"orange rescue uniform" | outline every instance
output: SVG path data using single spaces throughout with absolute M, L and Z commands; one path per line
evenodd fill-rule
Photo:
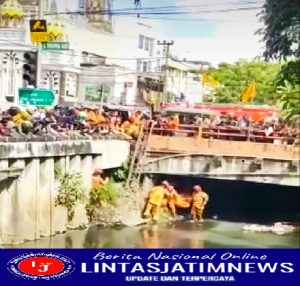
M 102 186 L 106 184 L 108 180 L 106 179 L 104 179 L 100 176 L 93 176 L 92 179 L 92 187 Z
M 170 129 L 177 130 L 179 127 L 179 117 L 175 115 L 175 116 L 170 117 L 167 122 L 167 127 Z
M 109 179 L 108 178 L 104 179 L 100 176 L 99 175 L 95 175 L 93 176 L 92 177 L 92 188 L 95 188 L 103 186 L 107 184 Z M 100 199 L 99 198 L 99 202 L 98 202 L 100 207 L 104 207 L 106 206 L 105 202 Z
M 209 199 L 209 197 L 205 192 L 201 191 L 199 192 L 193 192 L 192 197 L 192 202 L 191 213 L 193 220 L 198 220 L 202 221 L 202 216 L 204 209 L 205 206 Z
M 178 200 L 179 195 L 176 191 L 175 189 L 172 190 L 167 193 L 167 206 L 173 218 L 176 217 L 176 203 Z
M 153 220 L 158 220 L 159 212 L 160 208 L 162 204 L 167 191 L 164 187 L 160 186 L 156 186 L 152 188 L 151 188 L 149 192 L 144 213 L 143 215 L 147 218 L 150 214 Z

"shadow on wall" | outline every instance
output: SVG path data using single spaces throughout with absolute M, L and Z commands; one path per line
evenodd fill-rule
M 4 191 L 9 189 L 17 178 L 8 178 L 8 179 L 1 181 L 0 182 L 0 194 Z
M 191 194 L 193 186 L 199 184 L 210 197 L 210 201 L 207 205 L 204 216 L 208 218 L 215 218 L 219 220 L 225 220 L 237 222 L 248 222 L 268 224 L 278 221 L 285 221 L 300 222 L 300 193 L 298 187 L 282 186 L 278 185 L 248 182 L 242 181 L 222 180 L 190 177 L 186 176 L 155 175 L 153 178 L 154 183 L 157 184 L 163 180 L 167 180 L 175 185 L 175 187 L 179 193 L 186 193 Z M 188 210 L 179 210 L 178 213 L 183 215 L 188 213 Z

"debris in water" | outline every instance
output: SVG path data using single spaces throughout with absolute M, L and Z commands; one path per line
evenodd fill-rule
M 293 232 L 296 228 L 294 226 L 281 223 L 282 222 L 277 222 L 272 225 L 273 226 L 259 225 L 255 224 L 249 225 L 245 225 L 243 228 L 244 231 L 249 232 L 272 232 L 279 235 L 283 235 L 287 233 Z

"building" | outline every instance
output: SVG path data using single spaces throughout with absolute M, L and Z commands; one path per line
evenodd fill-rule
M 99 104 L 106 102 L 131 105 L 144 104 L 144 95 L 146 88 L 143 81 L 159 70 L 160 61 L 156 61 L 156 37 L 151 27 L 141 24 L 138 19 L 132 19 L 130 23 L 125 19 L 113 18 L 109 12 L 112 7 L 112 0 L 77 1 L 68 0 L 64 1 L 50 0 L 44 0 L 44 17 L 47 21 L 49 43 L 43 44 L 42 59 L 42 69 L 41 80 L 37 83 L 33 77 L 29 83 L 26 79 L 28 70 L 24 70 L 25 63 L 29 67 L 28 58 L 33 57 L 38 47 L 30 42 L 29 20 L 37 17 L 38 11 L 37 1 L 0 0 L 1 7 L 0 14 L 0 106 L 18 105 L 18 88 L 35 86 L 54 90 L 56 94 L 56 103 L 74 103 L 91 102 Z
M 201 82 L 201 72 L 209 69 L 210 65 L 206 62 L 198 62 L 180 61 L 171 57 L 168 62 L 166 87 L 167 93 L 167 102 L 184 102 L 192 104 L 197 103 L 201 103 L 203 100 L 203 95 L 205 92 L 205 88 Z

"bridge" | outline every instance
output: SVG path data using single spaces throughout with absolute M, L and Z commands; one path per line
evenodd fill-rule
M 211 178 L 231 180 L 242 180 L 263 183 L 268 183 L 291 186 L 299 186 L 299 148 L 292 145 L 277 145 L 273 143 L 264 143 L 241 141 L 233 141 L 192 137 L 168 136 L 154 135 L 150 134 L 148 138 L 147 147 L 147 155 L 142 167 L 142 173 L 147 174 L 158 174 L 179 175 Z

